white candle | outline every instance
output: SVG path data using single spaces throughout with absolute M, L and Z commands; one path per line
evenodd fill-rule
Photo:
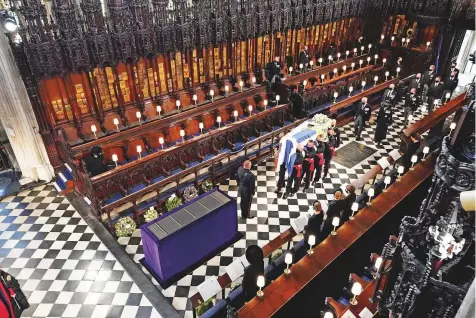
M 216 120 L 218 124 L 218 125 L 220 129 L 221 120 L 221 116 L 217 116 Z
M 342 69 L 343 69 L 344 73 L 345 72 L 347 67 L 346 66 L 345 64 Z
M 160 144 L 162 149 L 163 149 L 164 139 L 163 137 L 159 137 L 159 144 Z
M 366 81 L 362 81 L 361 86 L 362 84 L 362 90 L 364 90 L 366 83 Z
M 180 100 L 176 100 L 176 107 L 179 108 L 180 108 L 181 104 Z
M 289 68 L 289 72 L 291 75 L 293 71 L 293 67 L 291 65 Z
M 180 130 L 180 135 L 182 138 L 182 142 L 186 141 L 184 140 L 185 134 L 185 130 L 183 129 Z
M 323 73 L 321 76 L 321 80 L 324 81 L 325 77 L 325 76 Z
M 118 132 L 119 132 L 119 120 L 116 118 L 114 118 L 113 121 L 114 125 L 115 125 Z
M 303 80 L 303 82 L 302 82 L 304 89 L 307 85 L 307 80 Z
M 359 62 L 360 67 L 362 67 L 363 61 L 364 60 L 360 59 Z
M 338 69 L 336 68 L 333 69 L 334 76 L 338 76 Z
M 426 145 L 423 149 L 423 156 L 422 161 L 425 161 L 425 158 L 429 152 L 429 147 L 427 146 Z
M 338 60 L 340 59 L 341 55 L 340 51 L 338 54 L 337 52 L 337 56 Z
M 392 44 L 395 39 L 395 36 L 392 36 L 391 39 Z
M 229 89 L 228 85 L 225 85 L 225 94 L 228 95 Z
M 357 52 L 357 48 L 354 48 L 353 51 L 355 55 Z
M 363 54 L 365 47 L 363 46 L 361 46 L 361 53 Z
M 203 122 L 200 122 L 199 125 L 200 132 L 203 133 L 203 130 L 204 126 Z
M 369 64 L 371 59 L 372 58 L 368 57 L 367 58 L 368 66 Z
M 238 111 L 236 110 L 234 110 L 233 114 L 235 118 L 235 121 L 238 121 Z
M 210 90 L 209 95 L 211 96 L 211 100 L 213 103 L 214 94 L 214 90 Z
M 385 65 L 387 60 L 385 59 L 387 58 L 383 58 L 382 63 L 384 65 Z
M 112 160 L 115 164 L 116 168 L 118 166 L 117 161 L 118 161 L 118 157 L 117 154 L 112 154 Z
M 351 96 L 353 90 L 353 86 L 350 86 L 349 89 L 349 96 Z
M 346 58 L 347 58 L 350 52 L 348 51 L 350 50 L 346 50 L 345 55 L 346 53 Z
M 386 71 L 385 74 L 385 80 L 387 81 L 389 75 L 389 71 Z
M 300 62 L 299 67 L 302 71 L 303 67 L 303 64 L 301 63 Z
M 351 64 L 351 69 L 353 70 L 355 66 L 355 64 L 353 61 Z
M 196 106 L 198 98 L 199 97 L 195 94 L 193 94 L 192 99 L 194 101 L 194 105 Z
M 241 91 L 243 91 L 244 82 L 240 80 L 239 84 L 240 86 Z
M 428 42 L 430 41 L 426 42 L 426 48 L 428 51 L 429 45 L 430 47 L 430 42 Z
M 385 37 L 382 33 L 381 38 L 381 40 L 384 40 Z
M 309 63 L 312 69 L 313 64 L 313 60 L 312 60 L 310 61 L 309 62 Z
M 95 138 L 96 140 L 97 138 L 97 137 L 96 133 L 97 129 L 95 125 L 91 125 L 91 131 L 92 131 Z
M 139 158 L 141 158 L 141 156 L 142 148 L 139 144 L 136 148 L 139 155 Z
M 335 91 L 333 95 L 334 97 L 334 103 L 336 103 L 336 98 L 338 97 L 338 93 L 336 92 Z
M 375 85 L 376 85 L 378 80 L 378 76 L 375 76 L 374 79 Z
M 398 77 L 398 73 L 400 72 L 401 68 L 399 67 L 397 67 L 396 72 Z
M 320 64 L 321 67 L 322 65 L 322 63 L 323 59 L 321 58 L 319 58 L 318 61 Z
M 276 95 L 276 99 L 277 105 L 279 104 L 280 96 L 278 95 Z
M 249 115 L 251 116 L 253 108 L 253 106 L 251 105 L 248 106 Z
M 161 114 L 161 110 L 162 110 L 160 105 L 159 104 L 156 108 L 158 116 L 162 115 Z
M 329 55 L 328 57 L 329 61 L 332 61 L 333 58 L 332 55 Z
M 414 166 L 418 160 L 418 157 L 415 155 L 414 154 L 411 158 L 412 165 L 411 166 L 410 170 L 414 170 Z

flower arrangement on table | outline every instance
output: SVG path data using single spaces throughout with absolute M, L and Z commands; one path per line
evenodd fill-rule
M 165 204 L 167 211 L 170 211 L 178 207 L 183 203 L 181 199 L 174 194 L 169 198 L 168 198 Z
M 154 207 L 150 207 L 144 214 L 144 219 L 146 223 L 150 222 L 154 220 L 158 217 L 158 213 L 155 209 Z
M 198 197 L 198 191 L 193 185 L 189 185 L 184 189 L 183 196 L 185 202 L 189 202 L 195 198 Z
M 201 188 L 204 193 L 205 193 L 212 190 L 214 187 L 213 182 L 209 179 L 208 179 L 202 183 Z
M 117 236 L 122 237 L 131 236 L 135 230 L 136 228 L 136 224 L 134 220 L 131 217 L 127 216 L 128 217 L 123 217 L 119 219 L 117 223 L 115 225 L 115 231 Z

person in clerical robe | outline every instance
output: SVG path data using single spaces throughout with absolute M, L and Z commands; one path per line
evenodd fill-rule
M 312 177 L 314 173 L 315 166 L 314 165 L 314 158 L 316 153 L 316 149 L 313 141 L 309 140 L 304 148 L 304 152 L 303 171 L 304 186 L 303 191 L 306 192 L 306 191 L 309 187 Z
M 304 228 L 304 234 L 305 242 L 308 242 L 308 237 L 313 234 L 316 238 L 316 242 L 320 240 L 321 228 L 323 222 L 324 214 L 323 210 L 322 209 L 321 204 L 319 201 L 315 201 L 313 205 L 314 214 L 308 219 L 308 223 L 307 224 Z
M 250 301 L 256 294 L 258 290 L 257 283 L 257 279 L 259 275 L 264 275 L 264 257 L 262 249 L 256 245 L 250 245 L 246 250 L 246 258 L 250 264 L 250 265 L 245 268 L 244 273 L 242 284 L 243 292 L 245 301 Z
M 289 196 L 293 196 L 297 192 L 299 188 L 303 172 L 302 164 L 304 160 L 303 151 L 303 146 L 298 143 L 295 153 L 291 155 L 287 164 L 286 169 L 288 173 L 288 178 L 286 186 L 286 191 L 283 197 L 285 200 Z
M 383 102 L 381 106 L 377 116 L 377 121 L 374 139 L 374 142 L 378 145 L 380 145 L 382 141 L 386 138 L 388 127 L 392 125 L 393 121 L 393 112 L 391 103 Z

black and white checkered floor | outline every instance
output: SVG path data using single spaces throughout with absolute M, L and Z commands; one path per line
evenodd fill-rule
M 16 277 L 29 301 L 31 307 L 23 313 L 22 317 L 89 317 L 100 318 L 104 317 L 125 318 L 161 317 L 109 251 L 75 210 L 66 198 L 58 194 L 52 185 L 43 185 L 32 190 L 20 192 L 17 196 L 8 197 L 0 201 L 0 268 Z
M 65 198 L 59 195 L 50 184 L 3 199 L 0 203 L 0 268 L 17 277 L 32 306 L 24 313 L 23 317 L 125 317 L 161 317 L 114 257 Z M 290 218 L 295 218 L 308 211 L 311 204 L 315 199 L 326 201 L 332 199 L 333 188 L 357 179 L 368 171 L 382 157 L 387 156 L 391 150 L 398 148 L 399 142 L 398 134 L 403 126 L 403 109 L 399 105 L 394 112 L 394 123 L 381 147 L 376 148 L 373 142 L 375 124 L 365 128 L 360 142 L 378 150 L 374 154 L 350 169 L 333 162 L 327 179 L 318 187 L 284 200 L 275 195 L 276 176 L 272 159 L 252 169 L 257 177 L 257 193 L 251 208 L 256 218 L 239 221 L 239 230 L 246 236 L 162 292 L 183 317 L 192 317 L 192 308 L 188 298 L 197 291 L 197 286 L 209 277 L 222 274 L 226 266 L 236 258 L 244 254 L 246 247 L 252 244 L 264 245 L 290 227 Z M 131 238 L 119 238 L 119 242 L 140 267 L 139 261 L 143 256 L 140 234 L 138 229 Z M 220 185 L 220 189 L 227 192 L 233 197 L 237 197 L 237 187 L 235 181 L 227 180 Z M 352 140 L 353 122 L 341 128 L 341 137 L 344 145 Z M 421 112 L 417 111 L 415 120 L 421 117 Z M 155 280 L 150 279 L 161 289 Z

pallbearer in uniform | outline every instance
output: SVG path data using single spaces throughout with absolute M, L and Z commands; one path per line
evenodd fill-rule
M 289 161 L 286 168 L 289 176 L 287 182 L 286 191 L 283 197 L 285 200 L 288 196 L 292 196 L 298 191 L 303 172 L 302 164 L 304 160 L 303 151 L 303 146 L 299 144 L 297 147 L 296 152 L 290 156 Z
M 308 67 L 309 60 L 308 47 L 306 46 L 305 45 L 303 49 L 300 53 L 300 63 L 303 64 L 303 71 L 306 72 Z
M 304 187 L 303 191 L 305 192 L 309 187 L 312 177 L 313 176 L 315 167 L 314 162 L 314 158 L 316 154 L 316 149 L 313 141 L 309 140 L 307 144 L 304 148 L 303 174 L 304 182 Z
M 336 139 L 335 146 L 336 149 L 340 147 L 341 143 L 340 133 L 340 129 L 336 126 L 337 122 L 337 114 L 335 113 L 328 117 L 331 118 L 331 127 L 334 131 L 335 139 Z
M 255 178 L 254 174 L 250 171 L 251 167 L 251 161 L 247 160 L 243 163 L 244 172 L 239 180 L 239 195 L 241 199 L 240 205 L 241 209 L 241 214 L 242 218 L 252 218 L 250 214 L 250 210 L 253 197 L 256 191 Z
M 387 131 L 389 126 L 391 126 L 392 122 L 393 122 L 392 117 L 393 116 L 392 105 L 390 102 L 382 102 L 379 112 L 377 116 L 377 122 L 375 134 L 374 141 L 377 145 L 380 145 L 382 140 L 386 138 Z
M 325 144 L 324 159 L 324 173 L 323 178 L 324 180 L 327 176 L 330 166 L 333 155 L 334 156 L 336 145 L 336 139 L 335 132 L 332 128 L 328 130 L 328 140 Z
M 321 141 L 319 137 L 318 136 L 318 140 L 316 140 L 316 153 L 314 157 L 314 164 L 315 172 L 313 181 L 313 185 L 316 186 L 318 183 L 321 177 L 322 168 L 324 164 L 324 158 L 325 144 Z

